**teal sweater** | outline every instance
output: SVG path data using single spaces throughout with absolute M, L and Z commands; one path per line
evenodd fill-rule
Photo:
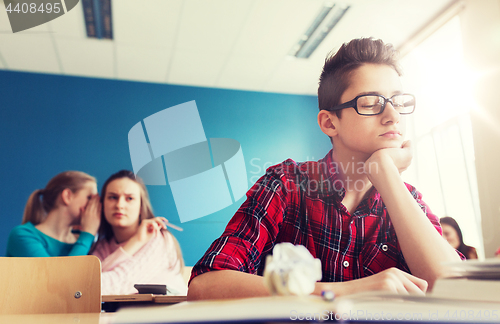
M 73 244 L 64 243 L 45 234 L 40 231 L 30 222 L 17 226 L 10 232 L 7 244 L 6 257 L 41 257 L 64 256 L 70 256 L 87 255 L 94 240 L 94 235 L 87 232 L 81 232 L 77 241 Z

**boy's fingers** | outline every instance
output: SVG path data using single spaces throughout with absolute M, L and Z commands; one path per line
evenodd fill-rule
M 404 287 L 407 293 L 422 295 L 425 295 L 425 292 L 415 283 L 411 281 L 407 280 L 408 281 L 403 282 Z
M 415 293 L 423 294 L 426 292 L 428 284 L 425 280 L 419 278 L 402 271 L 403 276 L 405 277 L 403 282 L 407 291 Z

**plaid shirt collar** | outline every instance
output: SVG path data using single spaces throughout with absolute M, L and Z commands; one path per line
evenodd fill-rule
M 310 178 L 315 178 L 315 175 L 319 174 L 318 180 L 320 184 L 321 189 L 317 191 L 317 197 L 324 199 L 332 198 L 340 202 L 343 200 L 346 190 L 343 182 L 340 176 L 340 169 L 335 161 L 333 161 L 333 149 L 327 153 L 325 157 L 317 162 L 318 163 L 320 172 L 315 174 L 314 172 L 310 173 Z M 378 215 L 382 213 L 383 208 L 377 208 L 379 203 L 381 203 L 381 198 L 379 193 L 373 186 L 370 190 L 368 198 L 363 201 L 360 205 L 363 204 L 370 209 L 372 213 Z M 309 194 L 309 196 L 313 196 L 313 194 Z

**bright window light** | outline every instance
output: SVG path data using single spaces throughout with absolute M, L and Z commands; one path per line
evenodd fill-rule
M 419 45 L 402 59 L 403 70 L 408 79 L 403 79 L 405 91 L 416 94 L 416 111 L 407 121 L 407 138 L 412 140 L 414 149 L 414 158 L 411 166 L 403 175 L 406 181 L 415 185 L 422 194 L 424 200 L 438 217 L 451 216 L 460 224 L 465 244 L 474 246 L 477 250 L 480 258 L 484 257 L 480 211 L 474 160 L 474 153 L 469 112 L 476 107 L 473 97 L 475 83 L 479 76 L 468 68 L 464 62 L 462 40 L 459 17 L 455 17 Z

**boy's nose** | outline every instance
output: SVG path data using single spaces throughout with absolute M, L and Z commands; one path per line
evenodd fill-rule
M 383 119 L 383 123 L 389 122 L 398 123 L 400 119 L 401 115 L 400 114 L 394 107 L 392 103 L 393 102 L 387 101 L 386 104 L 385 108 L 382 114 Z

